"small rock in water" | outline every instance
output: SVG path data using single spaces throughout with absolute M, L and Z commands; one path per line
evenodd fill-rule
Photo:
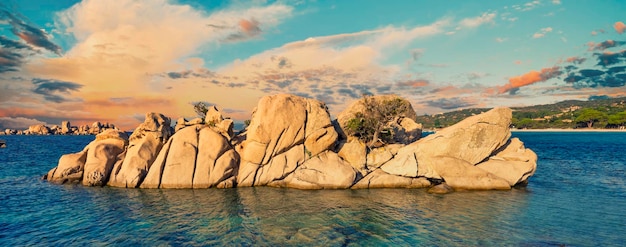
M 441 184 L 434 186 L 427 191 L 428 193 L 437 194 L 445 194 L 449 193 L 454 192 L 454 189 L 446 184 L 447 183 L 441 183 Z

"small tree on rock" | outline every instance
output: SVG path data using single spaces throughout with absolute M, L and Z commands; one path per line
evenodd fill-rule
M 208 112 L 209 108 L 209 104 L 205 102 L 201 102 L 192 102 L 192 104 L 194 108 L 194 110 L 199 117 L 203 119 L 206 117 L 206 113 Z
M 380 142 L 384 144 L 389 142 L 394 139 L 394 134 L 388 128 L 388 123 L 392 122 L 403 116 L 403 114 L 409 110 L 412 110 L 410 103 L 398 97 L 388 100 L 377 100 L 372 96 L 368 95 L 364 95 L 362 99 L 364 108 L 363 112 L 356 112 L 353 118 L 348 121 L 346 127 L 347 134 L 355 137 L 367 144 L 368 147 L 372 147 Z

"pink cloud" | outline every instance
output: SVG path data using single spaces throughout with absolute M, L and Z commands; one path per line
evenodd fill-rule
M 624 22 L 618 21 L 620 22 L 616 22 L 613 26 L 617 33 L 618 32 L 620 34 L 624 33 L 626 30 L 626 24 L 622 23 Z
M 499 87 L 497 87 L 497 92 L 501 94 L 521 87 L 530 85 L 538 82 L 542 82 L 556 77 L 562 74 L 562 72 L 558 66 L 553 67 L 545 68 L 539 71 L 531 71 L 523 75 L 513 77 L 509 78 L 509 83 Z
M 587 58 L 580 57 L 574 56 L 576 57 L 568 57 L 566 60 L 566 62 L 578 64 L 583 63 L 586 59 Z

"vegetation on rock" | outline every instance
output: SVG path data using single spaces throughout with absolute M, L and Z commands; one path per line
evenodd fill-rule
M 194 110 L 199 117 L 203 119 L 206 117 L 206 113 L 208 112 L 209 108 L 209 104 L 205 102 L 201 102 L 194 102 L 190 103 L 193 105 Z
M 398 118 L 403 117 L 402 114 L 409 110 L 411 107 L 409 102 L 397 97 L 393 99 L 380 101 L 374 100 L 373 96 L 368 95 L 364 95 L 362 101 L 363 99 L 364 111 L 356 112 L 354 115 L 347 123 L 346 128 L 347 135 L 356 137 L 361 141 L 367 144 L 368 147 L 372 147 L 381 141 L 384 144 L 392 141 L 395 134 L 387 124 Z

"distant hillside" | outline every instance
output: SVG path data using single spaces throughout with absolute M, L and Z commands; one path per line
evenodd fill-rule
M 553 128 L 585 128 L 590 126 L 593 128 L 623 128 L 626 123 L 626 97 L 618 98 L 606 98 L 598 97 L 587 101 L 573 100 L 564 101 L 552 104 L 539 105 L 523 107 L 513 107 L 513 119 L 512 127 L 522 129 L 526 128 L 530 129 Z M 446 127 L 454 124 L 470 116 L 489 110 L 488 108 L 472 108 L 440 114 L 417 116 L 417 122 L 422 123 L 425 129 L 434 129 Z

